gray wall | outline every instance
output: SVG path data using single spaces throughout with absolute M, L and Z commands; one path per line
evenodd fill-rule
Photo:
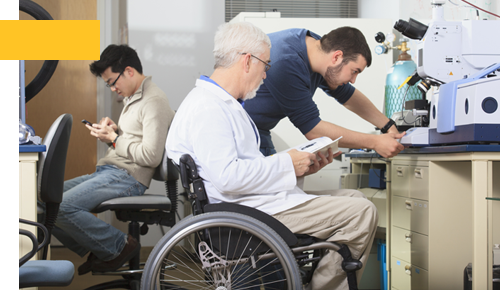
M 184 98 L 194 86 L 196 80 L 201 74 L 210 75 L 213 70 L 213 40 L 216 29 L 219 25 L 224 23 L 224 0 L 191 0 L 175 1 L 153 0 L 128 0 L 128 17 L 129 45 L 137 50 L 143 64 L 144 74 L 153 76 L 153 81 L 167 94 L 172 108 L 176 110 Z

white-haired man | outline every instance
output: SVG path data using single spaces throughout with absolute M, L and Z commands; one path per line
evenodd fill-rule
M 275 217 L 296 233 L 307 234 L 326 240 L 341 242 L 349 246 L 354 258 L 358 258 L 365 252 L 369 252 L 373 240 L 378 219 L 376 209 L 373 204 L 356 191 L 341 191 L 342 196 L 317 196 L 307 194 L 297 186 L 297 177 L 312 171 L 317 171 L 332 161 L 333 155 L 331 150 L 328 159 L 321 153 L 319 162 L 314 154 L 293 150 L 285 154 L 276 154 L 265 158 L 259 151 L 260 138 L 255 125 L 240 103 L 253 96 L 266 76 L 266 72 L 270 67 L 270 40 L 266 34 L 250 23 L 225 23 L 218 30 L 215 36 L 215 70 L 210 77 L 202 76 L 180 106 L 172 123 L 166 143 L 167 153 L 171 159 L 178 163 L 182 154 L 190 154 L 196 163 L 199 174 L 203 179 L 210 203 L 227 202 L 237 203 L 258 209 Z M 336 253 L 329 253 L 323 258 L 314 274 L 310 287 L 314 289 L 332 289 L 347 288 L 345 275 L 340 265 L 341 257 Z M 360 260 L 366 262 L 367 254 Z

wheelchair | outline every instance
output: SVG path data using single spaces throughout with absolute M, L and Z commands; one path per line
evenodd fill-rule
M 357 289 L 356 272 L 362 267 L 362 263 L 352 258 L 347 246 L 321 240 L 305 235 L 296 235 L 280 222 L 271 216 L 256 209 L 237 204 L 227 203 L 209 204 L 202 178 L 198 175 L 195 163 L 189 154 L 185 154 L 180 159 L 179 167 L 182 184 L 192 202 L 193 214 L 180 221 L 156 244 L 146 263 L 141 282 L 141 289 L 211 289 L 218 290 L 255 289 L 301 289 L 311 281 L 313 271 L 326 251 L 335 251 L 342 255 L 343 259 L 342 267 L 346 274 L 350 290 Z

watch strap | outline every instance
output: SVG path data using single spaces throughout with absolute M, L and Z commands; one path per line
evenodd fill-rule
M 386 125 L 382 128 L 381 127 L 381 132 L 383 133 L 387 133 L 390 128 L 395 124 L 395 121 L 394 120 L 389 118 L 389 120 Z
M 116 143 L 119 136 L 118 134 L 114 140 L 113 140 L 112 144 L 115 149 L 116 147 Z

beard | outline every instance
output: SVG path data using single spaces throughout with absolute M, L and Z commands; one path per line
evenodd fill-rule
M 255 97 L 258 90 L 263 83 L 263 80 L 261 80 L 261 81 L 257 87 L 251 91 L 247 93 L 243 99 L 243 101 L 249 100 Z
M 324 78 L 330 88 L 334 90 L 337 89 L 338 85 L 339 86 L 343 84 L 338 80 L 338 75 L 342 69 L 344 65 L 343 61 L 342 63 L 336 66 L 329 66 L 326 71 Z

